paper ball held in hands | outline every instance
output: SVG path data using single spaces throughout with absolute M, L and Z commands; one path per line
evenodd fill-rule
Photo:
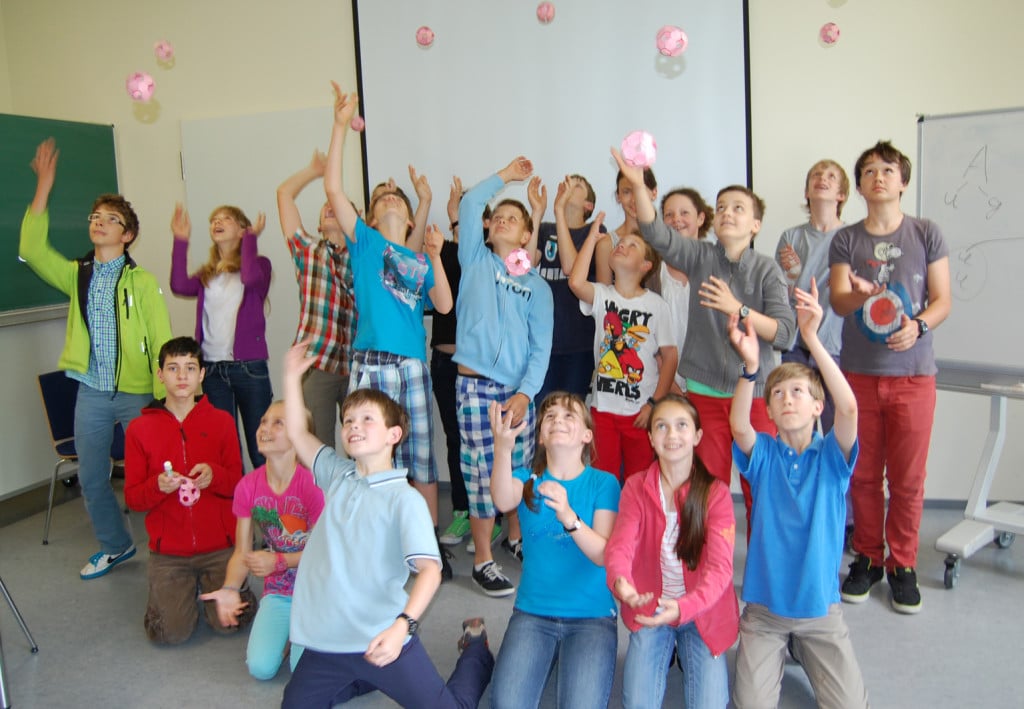
M 836 44 L 840 36 L 840 30 L 837 24 L 830 22 L 823 25 L 820 30 L 819 35 L 822 42 L 828 45 Z
M 435 38 L 435 34 L 432 29 L 426 26 L 420 26 L 416 32 L 416 42 L 422 47 L 426 48 L 431 46 Z
M 196 486 L 193 480 L 188 478 L 184 478 L 182 483 L 178 490 L 179 500 L 183 506 L 190 507 L 196 504 L 200 498 L 201 491 Z
M 155 89 L 155 83 L 153 79 L 149 74 L 142 72 L 136 72 L 128 76 L 126 80 L 126 89 L 132 101 L 143 102 L 149 101 L 152 97 Z
M 667 25 L 659 29 L 656 36 L 656 45 L 660 53 L 666 56 L 675 57 L 681 54 L 686 50 L 688 43 L 688 37 L 684 30 L 675 26 Z
M 655 163 L 657 146 L 653 136 L 645 131 L 632 131 L 624 138 L 621 145 L 621 153 L 626 164 L 635 167 L 647 168 Z
M 365 127 L 365 121 L 360 115 L 354 115 L 350 122 L 350 127 L 353 131 L 358 132 L 362 132 Z
M 542 2 L 537 6 L 537 10 L 536 12 L 538 20 L 542 23 L 547 24 L 554 20 L 555 14 L 555 8 L 552 2 Z
M 174 49 L 172 44 L 166 40 L 162 40 L 155 43 L 154 48 L 154 53 L 157 59 L 162 62 L 168 62 L 174 59 Z
M 522 276 L 529 272 L 532 265 L 530 257 L 526 250 L 522 248 L 516 248 L 505 257 L 504 262 L 510 276 Z

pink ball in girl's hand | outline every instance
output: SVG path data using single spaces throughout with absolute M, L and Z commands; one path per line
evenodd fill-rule
M 166 62 L 171 61 L 174 57 L 174 49 L 172 44 L 166 40 L 162 40 L 155 43 L 154 48 L 154 52 L 157 59 L 162 62 Z
M 136 72 L 128 76 L 126 80 L 126 89 L 131 99 L 138 102 L 147 102 L 152 98 L 155 88 L 155 83 L 153 79 L 149 74 L 142 72 Z
M 624 138 L 621 145 L 621 153 L 626 164 L 635 167 L 646 168 L 654 164 L 656 157 L 656 143 L 652 135 L 645 131 L 632 131 Z
M 435 34 L 432 29 L 426 26 L 420 26 L 416 32 L 416 41 L 420 46 L 425 48 L 431 46 L 435 38 Z
M 350 122 L 350 127 L 353 131 L 358 132 L 362 132 L 365 127 L 365 122 L 363 118 L 358 115 L 354 115 Z
M 537 17 L 540 22 L 546 24 L 554 20 L 555 12 L 555 8 L 552 2 L 541 2 L 537 7 Z
M 837 24 L 830 22 L 823 25 L 820 30 L 819 35 L 822 42 L 828 45 L 836 44 L 840 36 L 840 30 Z
M 675 26 L 667 25 L 658 30 L 656 37 L 656 45 L 660 53 L 666 56 L 674 57 L 684 52 L 688 44 L 688 38 L 684 30 Z
M 196 504 L 200 498 L 201 492 L 196 486 L 192 479 L 185 478 L 178 490 L 179 500 L 183 506 L 190 507 Z

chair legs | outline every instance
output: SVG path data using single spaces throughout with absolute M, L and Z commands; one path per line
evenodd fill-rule
M 69 464 L 77 464 L 77 458 L 62 457 L 57 463 L 54 469 L 50 484 L 47 510 L 44 527 L 44 533 L 42 543 L 44 545 L 48 545 L 48 537 L 51 523 L 52 511 L 54 500 L 56 483 L 62 466 Z

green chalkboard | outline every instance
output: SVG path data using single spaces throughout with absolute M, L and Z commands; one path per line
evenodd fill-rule
M 91 249 L 86 218 L 96 196 L 102 193 L 118 191 L 113 132 L 112 125 L 100 125 L 0 114 L 0 311 L 6 316 L 18 311 L 67 303 L 67 296 L 45 284 L 17 255 L 21 221 L 35 193 L 36 177 L 30 166 L 37 145 L 50 136 L 55 138 L 59 154 L 56 181 L 49 200 L 50 242 L 59 251 L 70 258 L 81 256 Z

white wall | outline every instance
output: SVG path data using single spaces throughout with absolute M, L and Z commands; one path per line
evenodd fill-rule
M 133 255 L 158 274 L 167 272 L 170 248 L 168 223 L 173 202 L 184 197 L 178 162 L 180 120 L 325 106 L 329 104 L 328 78 L 353 86 L 355 81 L 350 4 L 344 1 L 306 0 L 292 3 L 212 2 L 140 3 L 129 0 L 0 0 L 0 110 L 22 114 L 115 124 L 121 187 L 136 206 L 144 229 Z M 769 205 L 758 247 L 770 253 L 782 229 L 805 219 L 800 207 L 805 170 L 818 158 L 830 155 L 851 168 L 856 155 L 879 138 L 890 138 L 909 155 L 916 156 L 916 115 L 1024 105 L 1024 87 L 1015 72 L 1024 64 L 1024 51 L 1014 34 L 1024 14 L 1015 0 L 966 3 L 950 0 L 750 0 L 754 186 Z M 52 463 L 33 377 L 55 364 L 64 331 L 59 322 L 0 328 L 7 377 L 0 378 L 0 496 L 46 478 Z M 965 499 L 988 419 L 986 399 L 940 393 L 927 492 L 929 498 Z M 1024 440 L 1012 434 L 993 495 L 1024 500 L 1024 481 L 1014 473 L 1024 464 Z M 139 111 L 124 95 L 123 77 L 134 70 L 150 71 L 158 81 L 155 108 Z M 159 69 L 152 54 L 152 42 L 165 38 L 174 43 L 178 56 L 174 69 Z M 170 299 L 175 331 L 192 332 L 193 304 Z M 837 21 L 843 34 L 838 44 L 826 50 L 817 42 L 817 29 L 826 21 Z M 1024 406 L 1010 403 L 1011 434 L 1024 424 Z M 346 170 L 355 189 L 359 170 L 357 151 L 349 150 Z M 863 217 L 863 206 L 855 195 L 846 213 L 849 220 Z M 917 213 L 913 186 L 904 199 L 907 212 Z M 294 166 L 267 165 L 284 177 Z M 326 143 L 326 136 L 310 136 L 310 145 Z M 283 280 L 289 272 L 282 263 L 276 272 Z

